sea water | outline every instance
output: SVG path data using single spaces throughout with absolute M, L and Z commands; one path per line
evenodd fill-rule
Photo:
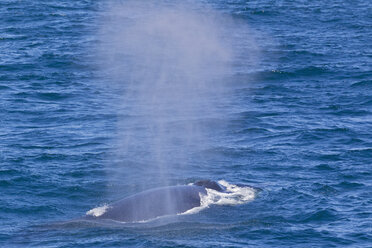
M 145 64 L 144 79 L 139 72 L 141 53 L 127 54 L 121 48 L 129 44 L 140 50 L 127 34 L 149 34 L 121 31 L 118 15 L 129 23 L 160 7 L 152 1 L 142 1 L 150 6 L 138 12 L 125 12 L 128 1 L 26 1 L 2 0 L 0 7 L 0 245 L 6 247 L 313 247 L 371 247 L 372 86 L 371 57 L 371 3 L 367 1 L 264 1 L 221 0 L 184 1 L 172 27 L 185 27 L 186 33 L 200 32 L 197 41 L 207 32 L 212 32 L 205 39 L 219 51 L 215 59 L 209 54 L 200 57 L 200 51 L 211 48 L 206 44 L 186 60 L 177 60 L 191 39 L 181 46 L 182 30 L 173 30 L 173 43 L 165 43 L 164 50 L 153 49 L 153 43 L 144 40 L 144 56 L 148 51 L 155 58 L 164 58 L 163 64 L 173 67 L 175 75 L 166 70 L 166 79 L 194 82 L 194 76 L 206 84 L 198 91 L 191 87 L 175 88 L 175 94 L 165 94 L 165 99 L 160 98 L 162 91 L 142 91 L 147 84 L 134 84 L 141 87 L 127 87 L 133 79 L 143 83 L 157 73 L 157 64 L 150 59 Z M 70 222 L 89 211 L 146 189 L 170 185 L 185 185 L 201 179 L 212 179 L 229 185 L 246 184 L 263 189 L 253 198 L 246 192 L 230 200 L 215 193 L 212 198 L 204 199 L 202 209 L 185 214 L 160 218 L 149 222 L 128 224 L 107 222 L 96 224 Z M 183 112 L 176 100 L 186 92 L 194 101 L 187 101 Z M 149 100 L 152 93 L 157 93 L 148 104 L 141 107 L 139 99 Z M 149 117 L 151 103 L 155 103 L 157 116 Z M 167 8 L 174 8 L 174 1 L 160 1 Z M 115 41 L 119 49 L 113 50 L 110 41 Z M 212 85 L 211 78 L 223 79 Z M 167 51 L 166 56 L 159 56 L 158 51 Z M 195 73 L 186 74 L 182 66 Z M 165 41 L 163 35 L 158 40 L 158 45 Z M 157 84 L 166 90 L 169 84 Z M 167 104 L 166 99 L 171 99 L 172 106 Z

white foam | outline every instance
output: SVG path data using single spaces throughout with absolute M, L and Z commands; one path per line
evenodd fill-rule
M 86 215 L 90 215 L 96 217 L 98 217 L 104 214 L 110 207 L 110 206 L 106 204 L 104 205 L 103 206 L 92 209 L 86 212 Z
M 207 194 L 201 194 L 200 192 L 201 206 L 193 208 L 182 213 L 180 215 L 190 214 L 194 214 L 212 205 L 236 205 L 243 204 L 250 201 L 254 200 L 257 194 L 256 190 L 250 187 L 240 187 L 236 185 L 227 182 L 223 180 L 218 181 L 218 183 L 226 188 L 225 192 L 220 192 L 212 189 L 206 188 Z

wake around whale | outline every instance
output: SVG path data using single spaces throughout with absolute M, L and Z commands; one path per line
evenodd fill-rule
M 241 185 L 233 185 L 223 181 L 216 182 L 208 180 L 202 180 L 188 185 L 174 186 L 158 188 L 145 191 L 125 198 L 111 204 L 95 208 L 87 212 L 83 218 L 87 220 L 111 220 L 129 223 L 135 222 L 148 221 L 163 216 L 193 213 L 207 207 L 212 204 L 217 204 L 221 205 L 230 204 L 230 205 L 239 204 L 252 200 L 260 189 L 249 186 Z

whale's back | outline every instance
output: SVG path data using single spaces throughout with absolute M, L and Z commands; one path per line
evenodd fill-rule
M 186 186 L 176 186 L 156 189 L 145 191 L 118 201 L 107 207 L 105 212 L 99 216 L 94 216 L 88 215 L 85 217 L 90 218 L 109 219 L 126 222 L 134 222 L 143 221 L 166 215 L 170 215 L 182 213 L 192 208 L 200 206 L 200 193 L 206 194 L 206 191 L 203 187 L 192 185 Z

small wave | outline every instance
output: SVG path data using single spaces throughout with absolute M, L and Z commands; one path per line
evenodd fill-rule
M 363 81 L 359 81 L 352 84 L 351 87 L 356 87 L 367 88 L 372 86 L 372 80 L 361 80 Z
M 68 93 L 64 93 L 50 92 L 42 92 L 44 93 L 39 93 L 34 96 L 42 100 L 49 100 L 54 101 L 63 100 L 72 97 L 72 94 Z
M 2 85 L 0 85 L 0 90 L 11 90 L 12 88 L 8 86 Z
M 305 223 L 312 222 L 327 222 L 337 220 L 337 211 L 333 209 L 321 209 L 323 210 L 318 210 L 313 212 L 307 213 L 309 214 L 304 214 L 303 218 L 296 217 L 303 223 L 304 221 Z

